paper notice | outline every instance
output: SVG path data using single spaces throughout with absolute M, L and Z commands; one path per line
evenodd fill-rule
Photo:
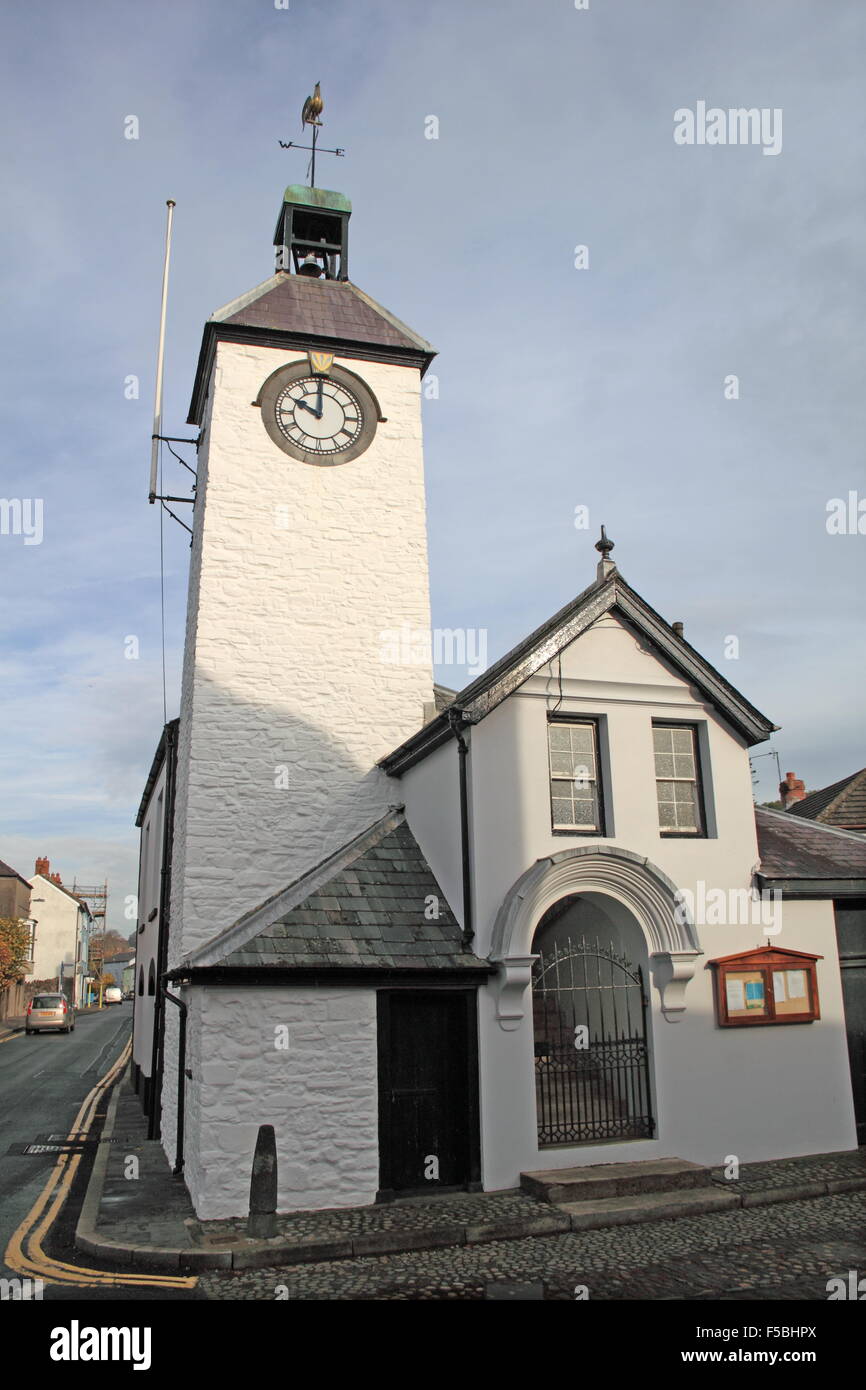
M 788 997 L 791 999 L 803 999 L 807 998 L 806 972 L 802 970 L 787 971 L 787 981 Z
M 745 996 L 743 982 L 729 977 L 726 981 L 726 996 L 727 1008 L 729 1012 L 736 1012 L 745 1010 Z
M 750 1009 L 763 1009 L 764 1005 L 764 987 L 762 981 L 747 981 L 745 986 L 746 998 L 746 1007 Z
M 776 1003 L 781 1003 L 786 1002 L 787 998 L 785 983 L 786 977 L 786 972 L 773 972 L 773 990 Z

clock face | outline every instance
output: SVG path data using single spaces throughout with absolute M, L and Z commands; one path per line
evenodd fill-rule
M 286 439 L 302 450 L 324 457 L 338 455 L 351 448 L 358 439 L 364 424 L 364 410 L 358 398 L 346 385 L 320 375 L 302 377 L 286 385 L 277 397 L 275 404 L 275 419 Z
M 272 441 L 285 453 L 302 462 L 324 465 L 342 464 L 356 458 L 368 448 L 375 434 L 380 412 L 374 396 L 362 380 L 353 373 L 337 365 L 331 365 L 327 372 L 314 373 L 306 360 L 277 369 L 265 382 L 255 403 L 261 408 L 263 424 Z

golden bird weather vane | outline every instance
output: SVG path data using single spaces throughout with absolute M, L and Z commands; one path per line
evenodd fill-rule
M 307 124 L 320 125 L 321 123 L 318 119 L 323 109 L 323 100 L 321 96 L 320 84 L 317 80 L 312 96 L 307 96 L 302 109 L 302 131 Z
M 310 179 L 310 186 L 315 188 L 315 167 L 318 132 L 322 125 L 320 118 L 324 106 L 321 90 L 321 84 L 317 80 L 312 95 L 308 95 L 303 104 L 301 115 L 302 123 L 302 132 L 309 124 L 312 128 L 312 146 L 303 146 L 291 141 L 287 142 L 279 141 L 281 148 L 287 149 L 294 148 L 312 151 L 307 173 Z M 345 155 L 344 147 L 319 151 L 323 153 L 330 153 L 341 157 Z

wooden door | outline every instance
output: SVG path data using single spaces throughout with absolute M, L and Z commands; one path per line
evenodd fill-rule
M 401 1193 L 467 1188 L 478 1184 L 479 1169 L 476 1019 L 475 991 L 439 991 L 398 990 L 378 992 L 379 1081 L 380 1199 Z

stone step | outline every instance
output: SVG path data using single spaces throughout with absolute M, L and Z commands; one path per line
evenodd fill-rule
M 559 1204 L 558 1210 L 569 1216 L 572 1230 L 577 1231 L 703 1214 L 731 1209 L 740 1206 L 739 1193 L 713 1188 L 696 1187 L 658 1192 L 645 1192 L 624 1196 Z
M 520 1179 L 521 1189 L 542 1200 L 555 1204 L 602 1200 L 648 1192 L 667 1192 L 709 1187 L 713 1171 L 707 1167 L 677 1158 L 666 1158 L 627 1163 L 602 1164 L 522 1173 Z

